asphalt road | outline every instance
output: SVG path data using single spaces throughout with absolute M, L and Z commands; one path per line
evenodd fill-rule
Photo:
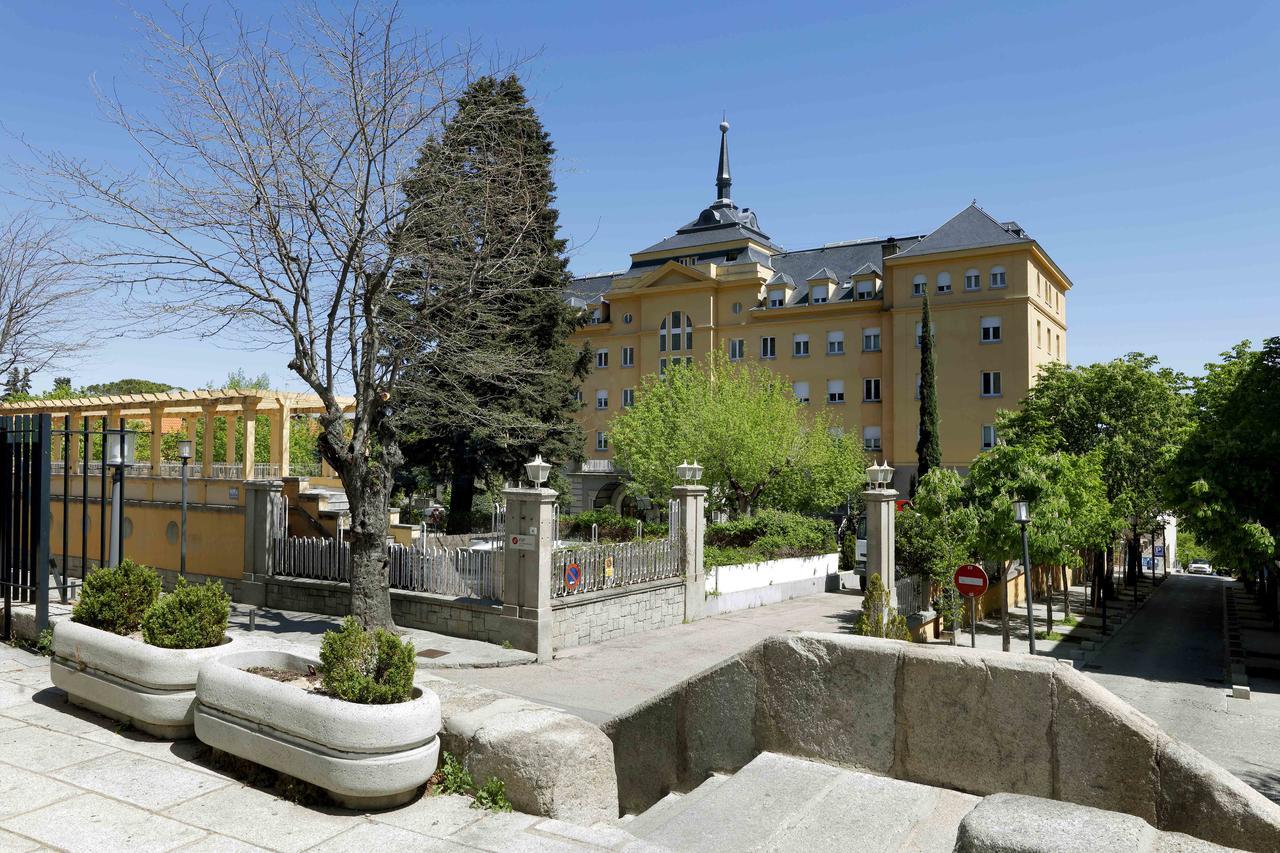
M 1193 746 L 1275 801 L 1280 802 L 1280 682 L 1251 680 L 1252 700 L 1233 699 L 1224 678 L 1224 652 L 1221 578 L 1174 574 L 1159 586 L 1147 603 L 1094 658 L 1085 673 L 1152 718 L 1170 734 Z

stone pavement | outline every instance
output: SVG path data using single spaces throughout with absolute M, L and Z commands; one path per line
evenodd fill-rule
M 673 686 L 775 634 L 804 631 L 850 632 L 861 607 L 861 596 L 835 593 L 823 593 L 765 606 L 561 651 L 551 661 L 502 670 L 453 669 L 437 673 L 448 679 L 507 692 L 573 713 L 591 722 L 601 724 Z
M 398 809 L 368 815 L 330 807 L 302 806 L 246 784 L 211 765 L 206 747 L 196 741 L 162 742 L 70 705 L 48 679 L 49 659 L 0 644 L 0 852 L 50 849 L 94 851 L 207 850 L 232 851 L 276 850 L 283 851 L 322 850 L 526 851 L 655 850 L 619 828 L 589 828 L 517 813 L 495 814 L 471 808 L 469 798 L 429 795 Z

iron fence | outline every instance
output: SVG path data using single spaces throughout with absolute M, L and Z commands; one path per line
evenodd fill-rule
M 429 548 L 391 544 L 387 547 L 389 586 L 396 589 L 459 597 L 501 601 L 503 590 L 503 550 L 495 542 L 490 548 Z M 276 539 L 274 574 L 278 576 L 315 579 L 349 583 L 351 576 L 350 542 L 337 539 L 291 537 Z
M 216 463 L 211 466 L 210 479 L 243 480 L 245 472 L 244 463 Z M 134 462 L 122 466 L 106 465 L 108 473 L 121 466 L 129 477 L 147 477 L 156 476 L 151 462 Z M 70 464 L 70 473 L 74 475 L 84 474 L 99 475 L 103 473 L 104 463 L 100 461 L 83 462 L 78 460 Z M 280 465 L 272 463 L 254 463 L 251 479 L 279 479 Z M 158 472 L 161 478 L 181 478 L 182 462 L 162 461 Z M 51 472 L 56 475 L 67 473 L 68 465 L 67 461 L 53 461 L 51 465 Z M 194 461 L 188 464 L 188 477 L 202 477 L 202 465 Z M 57 434 L 64 435 L 66 430 L 58 430 Z
M 660 539 L 606 544 L 587 544 L 559 549 L 553 552 L 552 571 L 552 597 L 561 597 L 680 576 L 682 571 L 678 550 L 678 541 L 674 536 Z M 569 572 L 571 566 L 576 566 L 576 572 Z M 577 582 L 571 580 L 576 576 Z
M 898 612 L 903 615 L 909 615 L 930 610 L 930 602 L 928 594 L 928 584 L 923 576 L 915 576 L 908 575 L 896 577 L 895 583 L 898 605 Z
M 51 417 L 47 414 L 0 418 L 0 582 L 3 586 L 3 639 L 10 640 L 12 628 L 12 607 L 15 602 L 35 603 L 37 631 L 48 625 L 50 534 L 50 470 L 52 435 Z

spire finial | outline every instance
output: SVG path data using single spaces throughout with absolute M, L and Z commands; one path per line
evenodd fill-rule
M 718 201 L 729 201 L 731 183 L 727 141 L 727 135 L 730 125 L 723 117 L 719 127 L 722 134 L 716 183 Z

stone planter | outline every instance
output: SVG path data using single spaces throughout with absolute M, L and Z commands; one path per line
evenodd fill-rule
M 194 734 L 193 717 L 197 674 L 201 664 L 236 647 L 228 637 L 220 646 L 198 649 L 166 649 L 64 619 L 54 626 L 53 651 L 50 668 L 52 682 L 67 692 L 71 703 L 124 722 L 157 737 L 172 739 L 191 738 Z
M 412 701 L 389 705 L 362 705 L 322 695 L 243 670 L 260 666 L 304 672 L 308 665 L 318 667 L 317 660 L 282 651 L 261 650 L 232 653 L 208 661 L 199 669 L 195 726 L 197 737 L 207 745 L 325 788 L 337 804 L 359 810 L 389 808 L 409 801 L 436 770 L 439 756 L 440 704 L 435 693 L 416 688 Z

